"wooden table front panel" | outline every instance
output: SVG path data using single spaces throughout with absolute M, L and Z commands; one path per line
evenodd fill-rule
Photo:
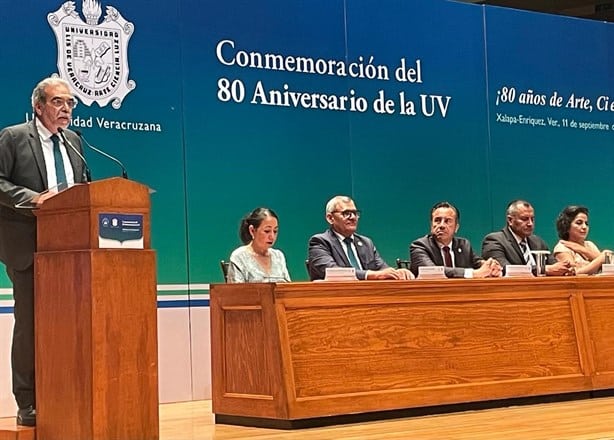
M 607 331 L 607 318 L 614 306 L 614 295 L 608 293 L 608 283 L 586 278 L 558 278 L 392 282 L 300 283 L 253 285 L 214 285 L 211 289 L 214 413 L 287 419 L 297 419 L 354 413 L 589 390 L 611 383 L 613 339 Z
M 213 396 L 213 412 L 221 414 L 248 415 L 256 417 L 275 418 L 287 418 L 287 399 L 282 379 L 279 335 L 273 306 L 274 284 L 259 284 L 231 285 L 212 285 L 210 302 L 211 314 L 212 384 Z
M 293 367 L 297 398 L 361 392 L 443 386 L 526 378 L 539 378 L 582 374 L 569 304 L 566 298 L 542 301 L 537 300 L 508 303 L 500 301 L 485 301 L 473 303 L 470 308 L 461 303 L 421 303 L 319 308 L 285 309 L 291 361 Z
M 600 277 L 594 282 L 582 289 L 583 305 L 586 316 L 585 321 L 589 338 L 587 342 L 589 353 L 595 369 L 593 380 L 594 387 L 598 389 L 614 388 L 614 278 L 608 277 Z

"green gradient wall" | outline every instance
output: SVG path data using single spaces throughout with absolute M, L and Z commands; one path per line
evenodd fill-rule
M 537 209 L 537 230 L 552 246 L 556 238 L 553 223 L 557 212 L 568 203 L 582 203 L 591 207 L 592 239 L 603 247 L 614 247 L 609 220 L 614 213 L 609 202 L 614 168 L 612 110 L 597 110 L 597 98 L 614 96 L 611 47 L 614 29 L 608 24 L 437 0 L 430 1 L 356 0 L 264 1 L 230 0 L 226 2 L 184 0 L 158 7 L 142 0 L 102 2 L 102 11 L 113 5 L 135 27 L 127 51 L 130 78 L 137 84 L 117 109 L 95 103 L 75 109 L 87 140 L 124 160 L 131 177 L 152 187 L 152 242 L 158 253 L 159 284 L 197 284 L 222 281 L 219 264 L 238 244 L 239 218 L 259 205 L 274 208 L 281 218 L 278 248 L 284 250 L 293 280 L 308 279 L 304 266 L 308 236 L 326 229 L 323 210 L 327 199 L 337 194 L 350 194 L 364 212 L 359 229 L 374 239 L 387 262 L 407 255 L 410 241 L 428 232 L 429 209 L 436 201 L 447 200 L 457 205 L 462 213 L 460 235 L 470 238 L 478 249 L 483 235 L 502 226 L 506 202 L 517 197 L 530 199 Z M 58 45 L 46 15 L 59 9 L 62 3 L 25 2 L 2 2 L 0 58 L 7 87 L 0 115 L 1 127 L 27 119 L 31 89 L 40 78 L 58 71 Z M 266 105 L 254 93 L 259 89 L 332 95 L 366 103 L 366 108 L 338 110 L 305 108 L 300 105 Z M 335 62 L 336 68 L 324 74 L 226 65 L 229 60 L 253 53 Z M 118 174 L 118 169 L 104 158 L 86 152 L 95 179 Z M 567 102 L 571 95 L 591 101 L 593 110 L 548 104 L 555 92 Z M 342 74 L 338 69 L 355 64 L 357 68 L 384 67 L 390 76 Z M 100 124 L 102 120 L 151 124 L 161 130 L 116 129 Z M 558 121 L 559 126 L 504 122 L 505 116 Z M 222 79 L 244 94 L 225 101 Z M 544 95 L 546 104 L 521 103 L 520 95 Z M 401 81 L 394 74 L 403 59 L 412 81 Z M 588 126 L 609 125 L 609 130 L 562 126 L 564 120 Z M 514 89 L 514 100 L 502 102 L 501 93 Z M 382 95 L 387 103 L 384 110 L 374 105 Z M 81 15 L 82 2 L 75 2 L 76 12 Z M 0 285 L 10 286 L 3 273 Z

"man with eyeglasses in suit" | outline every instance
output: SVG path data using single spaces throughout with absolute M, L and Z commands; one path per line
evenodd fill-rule
M 330 227 L 327 231 L 313 236 L 309 239 L 308 254 L 308 269 L 311 280 L 325 279 L 326 268 L 335 267 L 356 267 L 356 277 L 360 280 L 390 279 L 403 280 L 412 279 L 414 275 L 407 269 L 396 269 L 389 267 L 379 254 L 370 238 L 355 233 L 361 213 L 357 209 L 353 200 L 349 197 L 340 195 L 334 197 L 327 203 L 325 217 Z
M 31 101 L 35 116 L 32 121 L 4 128 L 0 133 L 0 261 L 5 264 L 7 274 L 13 285 L 14 309 L 14 325 L 11 360 L 13 392 L 18 406 L 17 425 L 36 426 L 36 411 L 34 366 L 34 279 L 33 260 L 36 249 L 36 219 L 31 210 L 15 207 L 27 203 L 40 205 L 60 189 L 84 181 L 84 164 L 78 154 L 68 145 L 64 144 L 65 140 L 81 153 L 81 141 L 75 133 L 67 129 L 76 103 L 68 84 L 64 79 L 51 77 L 41 80 L 33 90 Z

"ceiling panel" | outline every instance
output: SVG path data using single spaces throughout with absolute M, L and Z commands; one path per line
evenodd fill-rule
M 469 3 L 507 7 L 532 11 L 585 18 L 596 20 L 614 22 L 614 1 L 602 0 L 458 0 Z

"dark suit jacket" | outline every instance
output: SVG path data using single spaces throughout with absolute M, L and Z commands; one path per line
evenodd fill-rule
M 325 275 L 325 271 L 327 267 L 352 267 L 347 257 L 342 245 L 333 231 L 330 229 L 323 233 L 312 236 L 309 241 L 309 250 L 308 269 L 311 280 L 324 279 Z M 356 277 L 361 280 L 365 279 L 367 270 L 380 270 L 389 267 L 383 260 L 378 253 L 371 239 L 367 237 L 356 234 L 354 234 L 354 242 L 360 262 L 364 270 L 356 270 Z
M 47 189 L 47 177 L 43 152 L 35 122 L 33 121 L 8 127 L 0 131 L 0 260 L 8 267 L 22 271 L 31 265 L 36 247 L 36 220 L 31 211 L 24 209 L 15 209 L 16 204 L 29 201 L 39 193 Z M 73 169 L 75 182 L 83 182 L 84 167 L 82 161 L 72 149 L 67 147 L 67 152 Z M 81 150 L 81 143 L 79 137 L 70 130 L 65 130 L 66 137 L 75 147 Z
M 526 265 L 523 254 L 515 238 L 510 231 L 508 227 L 506 227 L 500 231 L 491 233 L 484 238 L 482 245 L 482 254 L 483 258 L 494 258 L 500 263 L 504 271 L 507 265 Z M 528 245 L 531 250 L 549 250 L 548 246 L 543 239 L 536 235 L 532 235 L 527 238 Z M 554 264 L 555 260 L 553 256 L 549 254 L 547 264 Z
M 410 269 L 417 277 L 419 266 L 444 266 L 444 262 L 441 253 L 440 248 L 433 235 L 429 234 L 412 242 L 410 246 Z M 470 243 L 466 238 L 454 237 L 452 242 L 451 249 L 454 253 L 454 261 L 455 267 L 445 267 L 445 274 L 447 278 L 464 278 L 465 268 L 477 269 L 481 267 L 483 259 L 479 256 L 475 254 Z

